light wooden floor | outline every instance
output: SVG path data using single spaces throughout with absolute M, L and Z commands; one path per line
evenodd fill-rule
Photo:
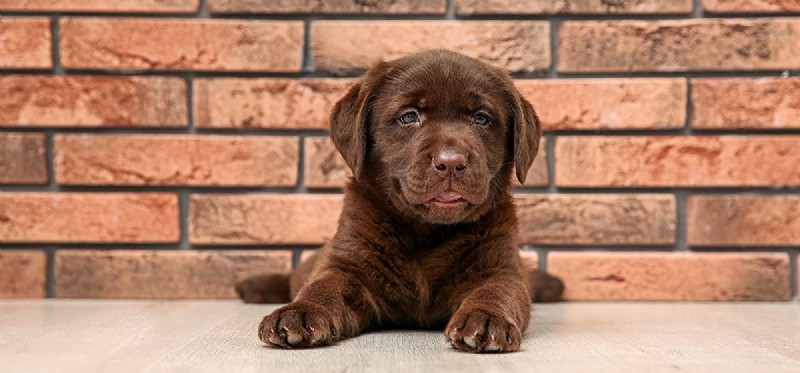
M 276 307 L 243 305 L 236 302 L 47 301 L 0 301 L 0 372 L 122 372 L 126 371 L 249 372 L 331 371 L 410 372 L 610 371 L 650 372 L 655 371 L 800 372 L 800 305 L 793 303 L 748 304 L 734 303 L 702 304 L 658 303 L 568 303 L 535 306 L 533 321 L 521 353 L 499 355 L 476 355 L 460 353 L 449 348 L 440 332 L 412 331 L 393 331 L 373 333 L 326 348 L 311 350 L 280 350 L 264 347 L 256 336 L 256 327 L 262 316 Z

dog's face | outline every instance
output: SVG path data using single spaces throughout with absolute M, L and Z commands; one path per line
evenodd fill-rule
M 357 178 L 367 178 L 385 194 L 397 210 L 433 224 L 452 224 L 475 220 L 492 208 L 498 199 L 508 195 L 511 170 L 515 168 L 517 179 L 523 181 L 537 151 L 541 130 L 533 109 L 520 95 L 506 73 L 469 57 L 446 51 L 428 51 L 377 65 L 338 102 L 331 116 L 332 139 Z

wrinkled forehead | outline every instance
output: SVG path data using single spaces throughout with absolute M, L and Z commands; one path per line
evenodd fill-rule
M 498 111 L 497 115 L 502 115 L 511 98 L 508 85 L 496 72 L 482 66 L 476 66 L 448 63 L 430 63 L 402 66 L 394 71 L 387 79 L 381 92 L 390 97 L 400 105 L 414 106 L 420 109 L 457 108 L 470 110 L 487 109 Z

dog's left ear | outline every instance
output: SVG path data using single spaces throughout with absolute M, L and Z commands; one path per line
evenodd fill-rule
M 363 171 L 368 145 L 368 125 L 371 101 L 382 79 L 390 69 L 390 63 L 380 62 L 370 69 L 363 78 L 350 88 L 347 94 L 337 102 L 330 116 L 330 131 L 332 140 L 344 159 L 356 179 L 360 177 Z
M 513 153 L 517 178 L 521 184 L 524 184 L 529 168 L 530 168 L 537 153 L 542 133 L 541 124 L 531 104 L 514 88 L 513 91 L 514 98 L 513 119 Z

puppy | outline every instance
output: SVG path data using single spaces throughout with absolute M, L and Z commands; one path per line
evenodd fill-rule
M 541 272 L 528 273 L 521 265 L 517 241 L 517 223 L 511 190 L 512 171 L 522 183 L 538 149 L 541 127 L 532 106 L 523 99 L 506 72 L 454 52 L 440 50 L 423 52 L 374 66 L 335 106 L 330 118 L 332 140 L 354 175 L 345 188 L 344 205 L 334 237 L 318 254 L 303 263 L 290 277 L 278 275 L 254 277 L 237 284 L 237 292 L 247 302 L 292 302 L 265 317 L 258 328 L 259 338 L 268 345 L 289 348 L 322 346 L 378 328 L 444 328 L 446 339 L 456 349 L 471 352 L 517 352 L 529 320 L 532 300 L 558 300 L 564 287 L 559 280 Z

